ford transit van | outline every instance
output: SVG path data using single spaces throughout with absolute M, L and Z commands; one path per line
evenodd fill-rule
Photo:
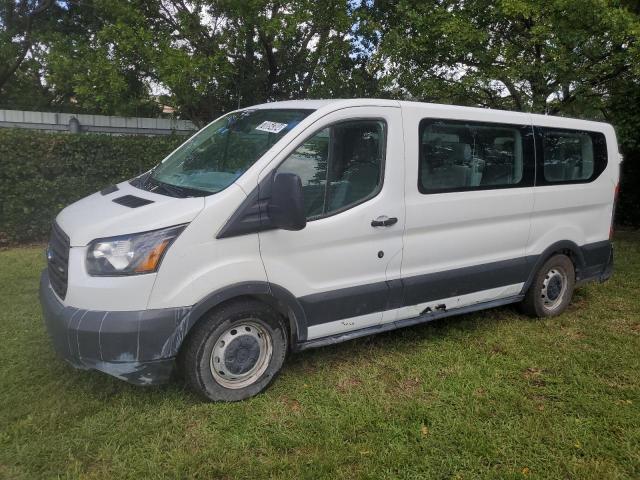
M 621 161 L 613 128 L 603 123 L 504 111 L 386 100 L 277 101 L 232 112 L 210 123 L 149 171 L 136 178 L 106 188 L 65 208 L 56 218 L 47 251 L 48 267 L 41 276 L 40 296 L 47 328 L 58 353 L 75 367 L 98 370 L 134 384 L 149 385 L 167 381 L 178 368 L 189 384 L 211 401 L 244 400 L 266 388 L 280 370 L 288 353 L 459 314 L 518 302 L 527 315 L 552 317 L 566 310 L 575 287 L 590 280 L 605 281 L 612 273 L 611 230 Z

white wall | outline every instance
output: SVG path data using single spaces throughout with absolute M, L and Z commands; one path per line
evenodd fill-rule
M 167 135 L 172 133 L 189 134 L 198 129 L 193 123 L 187 120 L 182 120 L 159 118 L 146 118 L 124 117 L 97 115 L 23 111 L 17 110 L 0 110 L 0 128 L 22 128 L 49 131 L 70 131 L 70 123 L 73 117 L 79 122 L 81 132 L 142 135 Z

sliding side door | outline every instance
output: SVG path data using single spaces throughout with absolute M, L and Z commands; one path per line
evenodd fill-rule
M 402 274 L 404 288 L 403 307 L 387 317 L 390 321 L 413 317 L 434 310 L 455 308 L 512 297 L 520 293 L 528 273 L 525 255 L 533 203 L 533 184 L 535 167 L 533 132 L 527 115 L 523 114 L 452 108 L 444 106 L 412 106 L 403 107 L 406 148 L 406 218 Z

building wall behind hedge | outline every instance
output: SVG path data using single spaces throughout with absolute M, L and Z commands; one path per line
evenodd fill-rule
M 92 134 L 77 135 L 58 133 L 44 133 L 26 130 L 0 129 L 0 244 L 41 241 L 48 237 L 51 222 L 60 210 L 69 204 L 108 185 L 131 178 L 149 169 L 185 140 L 183 136 L 154 137 L 132 136 L 115 136 Z

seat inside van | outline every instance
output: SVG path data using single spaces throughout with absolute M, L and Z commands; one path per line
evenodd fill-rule
M 308 216 L 314 216 L 330 211 L 335 211 L 369 196 L 377 187 L 380 180 L 383 145 L 380 126 L 377 122 L 365 123 L 360 122 L 355 125 L 346 124 L 342 126 L 335 127 L 331 135 L 331 141 L 326 153 L 324 167 L 330 170 L 326 173 L 329 183 L 328 188 L 325 193 L 325 183 L 320 180 L 303 184 L 303 189 L 305 208 Z
M 594 165 L 593 144 L 590 136 L 579 133 L 564 133 L 562 134 L 545 135 L 543 140 L 544 160 L 544 175 L 546 180 L 554 182 L 563 181 L 571 181 L 589 178 L 593 172 Z
M 507 129 L 500 127 L 474 128 L 473 132 L 464 125 L 433 125 L 426 129 L 422 140 L 421 181 L 424 188 L 436 190 L 466 188 L 490 185 L 502 185 L 516 183 L 522 178 L 522 142 L 520 134 L 516 129 Z
M 366 197 L 374 191 L 379 182 L 381 158 L 378 138 L 374 137 L 372 132 L 361 129 L 354 132 L 344 132 L 345 135 L 353 135 L 354 141 L 350 142 L 341 142 L 345 147 L 341 155 L 341 161 L 332 162 L 333 171 L 330 172 L 329 205 L 331 211 L 353 203 L 358 200 Z

